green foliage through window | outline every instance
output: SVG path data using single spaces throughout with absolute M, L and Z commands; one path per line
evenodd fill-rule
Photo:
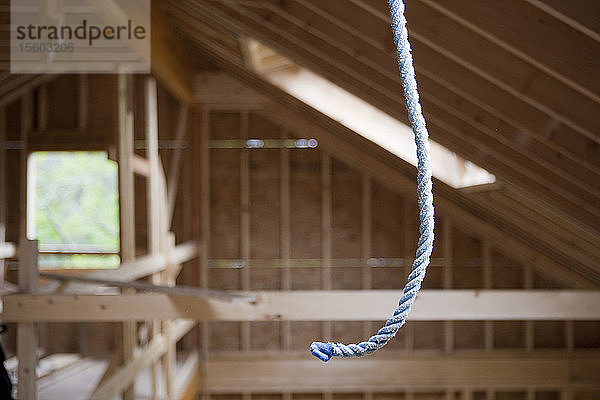
M 41 254 L 40 265 L 44 267 L 87 268 L 101 268 L 114 267 L 119 264 L 119 258 L 117 254 L 119 250 L 118 181 L 117 163 L 107 159 L 105 152 L 36 152 L 30 156 L 30 177 L 34 185 L 30 189 L 30 195 L 35 195 L 30 204 L 34 219 L 35 227 L 30 230 L 33 237 L 39 240 Z

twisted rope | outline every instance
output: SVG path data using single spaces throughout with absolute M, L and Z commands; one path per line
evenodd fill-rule
M 397 49 L 399 67 L 402 78 L 404 92 L 409 118 L 414 134 L 417 150 L 418 166 L 418 201 L 420 216 L 420 234 L 416 256 L 399 304 L 393 315 L 378 332 L 367 340 L 357 344 L 353 344 L 313 342 L 310 347 L 312 354 L 326 363 L 332 356 L 345 357 L 360 357 L 374 352 L 387 344 L 390 340 L 404 324 L 416 297 L 426 273 L 426 269 L 429 264 L 434 241 L 434 217 L 431 164 L 429 147 L 428 134 L 420 103 L 408 36 L 404 14 L 404 4 L 402 0 L 389 0 L 392 22 L 392 28 Z

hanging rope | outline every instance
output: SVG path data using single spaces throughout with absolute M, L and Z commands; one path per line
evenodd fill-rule
M 326 363 L 332 356 L 345 357 L 360 357 L 374 352 L 386 345 L 389 341 L 404 324 L 416 297 L 426 273 L 426 269 L 429 264 L 434 241 L 434 217 L 431 164 L 429 147 L 428 134 L 420 103 L 408 36 L 404 14 L 404 4 L 402 0 L 389 0 L 392 22 L 392 28 L 397 49 L 399 66 L 409 118 L 414 133 L 417 150 L 418 166 L 417 186 L 420 217 L 420 234 L 416 256 L 409 277 L 398 306 L 393 315 L 377 333 L 366 341 L 356 344 L 352 344 L 313 342 L 310 347 L 312 354 Z

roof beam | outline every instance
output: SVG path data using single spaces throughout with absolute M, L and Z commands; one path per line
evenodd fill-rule
M 169 90 L 173 94 L 182 102 L 189 105 L 195 103 L 196 101 L 191 90 L 191 82 L 196 71 L 195 64 L 193 60 L 183 46 L 181 41 L 173 32 L 157 0 L 152 0 L 151 23 L 152 32 L 151 49 L 151 64 L 153 73 Z
M 597 16 L 600 15 L 600 3 L 594 0 L 579 0 L 576 7 L 569 3 L 561 0 L 525 0 L 530 4 L 540 9 L 546 13 L 588 36 L 598 42 L 600 42 L 600 25 Z
M 497 4 L 487 5 L 477 1 L 455 1 L 421 0 L 429 6 L 443 13 L 450 18 L 555 78 L 587 96 L 595 101 L 600 103 L 600 81 L 590 78 L 598 75 L 600 68 L 600 60 L 590 55 L 600 53 L 600 43 L 525 2 L 513 2 L 509 6 Z
M 525 186 L 530 187 L 540 180 L 546 179 L 550 176 L 555 176 L 546 183 L 537 187 L 541 190 L 545 190 L 548 187 L 554 187 L 556 192 L 563 191 L 563 196 L 572 197 L 573 201 L 577 202 L 576 193 L 579 197 L 584 199 L 588 196 L 587 204 L 592 204 L 598 196 L 597 190 L 590 185 L 589 181 L 581 180 L 580 175 L 576 174 L 566 174 L 562 168 L 555 167 L 551 162 L 538 155 L 538 146 L 533 150 L 523 151 L 521 146 L 517 143 L 522 142 L 522 138 L 505 139 L 502 135 L 498 135 L 496 130 L 483 128 L 481 124 L 470 118 L 461 121 L 452 115 L 448 115 L 444 120 L 458 122 L 458 133 L 468 134 L 469 137 L 467 142 L 472 143 L 474 139 L 479 142 L 477 146 L 477 151 L 468 153 L 464 151 L 464 146 L 456 145 L 452 146 L 455 150 L 460 149 L 469 160 L 471 154 L 480 154 L 484 148 L 487 153 L 485 157 L 480 157 L 479 164 L 484 165 L 490 157 L 501 158 L 511 158 L 511 160 L 504 162 L 505 167 L 495 168 L 494 173 L 502 176 L 507 167 L 510 169 L 515 165 L 528 165 L 527 172 L 531 171 L 533 172 L 538 171 L 537 176 L 532 182 L 522 184 Z M 310 23 L 310 34 L 301 33 L 294 34 L 296 41 L 300 42 L 304 42 L 310 47 L 314 49 L 318 48 L 317 44 L 314 38 L 324 38 L 329 37 L 331 33 L 335 33 L 336 29 L 323 32 L 318 32 L 318 20 L 314 18 L 309 20 L 300 20 L 296 21 L 300 32 L 302 32 L 303 23 Z M 422 97 L 425 111 L 429 110 L 429 115 L 433 115 L 438 116 L 452 113 L 452 107 L 450 107 L 444 102 L 437 101 L 437 97 L 434 93 L 429 93 L 421 87 Z M 286 20 L 277 25 L 278 29 L 285 30 L 285 24 L 289 21 L 293 22 L 296 15 L 292 16 L 290 12 L 297 14 L 298 7 L 288 10 L 293 2 L 287 2 L 282 6 L 275 6 L 269 7 L 269 10 L 280 14 Z M 340 53 L 339 60 L 342 64 L 352 66 L 356 59 L 363 60 L 370 59 L 370 55 L 363 55 L 365 48 L 355 49 L 356 57 L 351 56 L 351 50 L 345 55 Z M 430 41 L 427 46 L 419 45 L 425 50 L 427 48 L 429 57 L 434 56 L 434 58 L 422 64 L 437 66 L 435 65 L 443 66 L 444 70 L 448 70 L 448 63 L 441 62 L 439 55 L 434 52 L 429 51 L 428 46 L 432 46 Z M 391 58 L 381 61 L 383 67 L 390 65 L 393 69 L 393 76 L 397 81 L 398 77 L 395 65 L 390 62 Z M 348 39 L 345 43 L 341 39 L 336 42 L 331 42 L 334 48 L 348 46 Z M 273 16 L 264 21 L 265 25 L 271 26 L 277 22 Z M 578 186 L 585 189 L 577 193 L 577 188 L 573 193 L 570 189 L 564 190 L 570 186 L 573 189 Z M 412 28 L 423 18 L 413 18 L 417 23 L 411 23 L 411 32 L 416 31 Z M 444 137 L 448 137 L 448 131 L 438 130 L 440 132 L 439 136 Z M 256 8 L 254 8 L 246 13 L 249 17 L 253 13 L 259 14 Z M 598 113 L 595 111 L 597 104 L 592 108 L 593 112 L 594 118 L 598 119 Z M 364 76 L 373 77 L 373 71 L 365 71 Z M 387 25 L 377 24 L 367 24 L 368 26 L 379 25 L 383 27 L 387 32 L 388 28 Z M 475 136 L 472 133 L 478 130 L 483 134 Z M 547 198 L 554 194 L 549 192 L 543 197 Z M 270 15 L 265 12 L 259 15 L 263 17 Z M 435 108 L 440 111 L 434 112 L 430 111 Z M 329 49 L 326 53 L 330 54 L 333 49 Z M 548 98 L 550 97 L 547 93 L 543 98 Z M 321 46 L 322 46 L 322 40 L 317 43 Z M 329 2 L 328 5 L 332 5 L 335 3 Z M 416 47 L 414 44 L 413 47 L 416 53 Z M 426 105 L 434 103 L 431 107 Z M 319 4 L 324 7 L 324 2 Z M 519 92 L 517 97 L 522 97 Z M 361 21 L 355 21 L 357 25 Z M 332 24 L 321 24 L 330 26 Z M 347 8 L 345 4 L 342 8 Z M 354 16 L 359 16 L 355 12 Z M 432 29 L 426 29 L 428 32 Z M 456 123 L 452 124 L 457 127 Z M 554 161 L 555 157 L 550 160 Z M 575 182 L 580 180 L 578 184 Z M 436 42 L 441 41 L 436 39 Z M 436 132 L 434 129 L 432 133 Z
M 353 164 L 360 162 L 363 168 L 381 179 L 383 183 L 409 195 L 414 195 L 414 167 L 354 132 L 310 107 L 246 69 L 240 60 L 230 55 L 227 50 L 212 41 L 204 41 L 201 36 L 194 38 L 200 51 L 204 53 L 215 63 L 249 86 L 269 98 L 268 108 L 271 112 L 270 116 L 287 122 L 291 130 L 299 129 L 308 130 L 340 160 Z M 441 182 L 435 179 L 434 189 L 436 193 L 436 208 L 442 214 L 447 213 L 457 220 L 457 225 L 488 239 L 498 247 L 504 249 L 523 264 L 529 264 L 535 259 L 534 267 L 542 274 L 547 274 L 577 288 L 594 288 L 600 280 L 594 273 L 582 275 L 573 272 L 560 264 L 569 265 L 574 264 L 573 260 L 556 255 L 553 249 L 543 244 L 534 234 L 528 233 L 521 235 L 522 227 L 504 220 L 498 220 L 488 209 L 488 203 L 477 204 Z
M 503 163 L 496 161 L 493 165 L 496 169 L 488 168 L 500 176 L 504 176 L 510 181 L 521 185 L 525 190 L 532 191 L 532 187 L 539 191 L 541 197 L 545 199 L 554 199 L 551 203 L 568 212 L 583 223 L 592 224 L 600 219 L 594 205 L 596 197 L 581 190 L 576 192 L 588 199 L 585 203 L 581 204 L 579 199 L 573 196 L 571 191 L 565 192 L 561 185 L 574 186 L 572 181 L 552 174 L 549 170 L 541 174 L 535 174 L 534 178 L 523 175 L 526 168 L 515 168 L 524 161 L 513 161 Z M 239 15 L 232 9 L 227 9 L 222 6 L 210 6 L 203 3 L 200 7 L 225 24 L 233 24 L 235 29 L 247 30 L 252 34 L 257 35 L 263 39 L 271 41 L 272 45 L 289 50 L 293 47 L 295 53 L 300 55 L 303 60 L 311 60 L 315 56 L 303 48 L 297 47 L 301 42 L 296 35 L 293 41 L 280 36 L 275 41 L 265 29 L 271 25 L 274 18 L 270 18 L 259 23 Z M 351 65 L 354 61 L 350 58 L 344 62 L 335 62 L 331 61 L 328 68 L 326 59 L 321 63 L 315 63 L 313 67 L 318 71 L 322 71 L 327 68 L 324 72 L 328 78 L 335 80 L 347 73 L 343 70 L 335 71 L 340 65 Z M 438 132 L 443 132 L 440 137 L 456 132 L 460 133 L 461 129 L 455 129 L 449 133 L 447 128 L 442 130 L 438 122 Z M 397 98 L 384 101 L 387 105 L 385 109 L 389 112 L 390 104 L 396 103 L 401 104 L 401 100 Z M 513 157 L 513 152 L 510 148 L 500 152 L 502 157 Z M 371 88 L 356 89 L 361 93 L 373 93 L 373 85 L 366 85 Z M 489 157 L 480 158 L 480 163 L 484 166 L 494 160 L 488 161 Z M 541 180 L 547 179 L 548 174 L 554 177 L 546 184 L 541 184 Z M 231 18 L 245 21 L 242 25 L 238 22 L 231 22 Z M 399 106 L 393 112 L 396 116 L 403 108 Z M 270 32 L 276 34 L 284 28 L 279 26 L 277 31 Z M 453 148 L 461 150 L 461 146 L 455 144 Z M 340 84 L 347 87 L 347 83 Z M 479 147 L 475 154 L 480 152 Z M 585 211 L 581 206 L 585 206 Z M 400 94 L 399 90 L 396 97 Z
M 566 222 L 561 220 L 549 210 L 541 208 L 539 203 L 521 203 L 522 197 L 509 190 L 491 190 L 471 194 L 487 202 L 495 212 L 509 220 L 513 219 L 521 221 L 523 225 L 528 225 L 540 237 L 566 256 L 571 257 L 588 266 L 594 266 L 595 269 L 600 270 L 600 261 L 597 256 L 600 252 L 600 243 L 586 232 L 571 226 Z
M 140 6 L 132 2 L 121 2 L 117 0 L 102 0 L 103 10 L 113 15 L 126 16 L 134 16 L 138 19 L 146 19 L 142 24 L 151 25 L 151 32 L 150 55 L 151 59 L 150 66 L 153 74 L 173 95 L 186 104 L 190 104 L 195 102 L 189 86 L 196 69 L 193 60 L 185 50 L 180 40 L 174 35 L 163 14 L 158 0 L 151 0 L 151 10 L 143 10 Z M 150 11 L 150 21 L 146 20 L 148 11 Z
M 499 56 L 502 62 L 488 56 L 502 50 L 483 39 L 479 39 L 468 30 L 417 2 L 407 11 L 418 12 L 411 20 L 411 34 L 421 92 L 426 86 L 424 81 L 431 80 L 451 91 L 456 91 L 456 86 L 449 83 L 469 79 L 469 84 L 463 84 L 461 97 L 471 92 L 480 98 L 480 106 L 485 108 L 490 98 L 496 99 L 496 107 L 501 99 L 500 109 L 505 109 L 502 118 L 508 122 L 516 118 L 529 126 L 525 129 L 518 127 L 519 137 L 525 133 L 534 137 L 543 144 L 553 144 L 544 135 L 544 128 L 548 123 L 548 118 L 559 121 L 565 119 L 567 124 L 580 123 L 587 127 L 586 135 L 595 135 L 600 118 L 596 112 L 598 104 L 590 101 L 556 82 L 510 54 Z M 359 64 L 368 65 L 371 71 L 364 76 L 371 79 L 379 73 L 399 84 L 394 52 L 389 50 L 385 44 L 392 44 L 388 14 L 377 13 L 378 17 L 366 13 L 352 3 L 363 3 L 359 0 L 350 3 L 320 2 L 309 0 L 296 0 L 283 3 L 273 1 L 267 2 L 269 14 L 262 12 L 269 24 L 277 23 L 277 19 L 269 16 L 273 13 L 280 14 L 286 21 L 278 26 L 288 30 L 294 29 L 293 39 L 309 42 L 312 35 L 318 37 L 319 48 L 329 44 L 344 51 L 350 58 L 343 63 L 356 69 Z M 562 132 L 566 128 L 571 145 L 576 141 L 590 141 L 571 129 L 559 124 L 552 129 Z M 249 9 L 239 8 L 240 13 L 258 13 L 257 8 Z M 471 56 L 470 51 L 475 48 L 486 57 Z M 557 96 L 562 97 L 548 106 L 542 105 Z M 436 22 L 435 30 L 422 20 Z M 450 23 L 440 26 L 440 17 Z M 355 27 L 364 27 L 357 36 Z M 465 45 L 465 34 L 472 43 Z M 537 154 L 539 144 L 535 145 L 533 154 Z M 522 137 L 512 143 L 524 143 Z M 575 102 L 586 106 L 572 107 Z M 492 131 L 501 127 L 491 126 Z M 433 100 L 437 97 L 437 92 L 432 95 Z M 597 156 L 591 160 L 597 164 Z M 377 7 L 386 7 L 384 2 Z M 465 31 L 457 34 L 456 29 Z M 509 65 L 505 70 L 501 65 Z M 576 113 L 569 117 L 568 112 Z M 470 95 L 469 101 L 475 101 Z
M 406 10 L 412 44 L 418 61 L 420 47 L 424 46 L 434 51 L 449 63 L 456 63 L 518 99 L 522 99 L 535 108 L 568 125 L 582 125 L 583 133 L 594 138 L 600 119 L 595 111 L 600 101 L 592 100 L 480 35 L 475 35 L 470 30 L 420 1 L 409 2 Z M 388 26 L 391 21 L 386 3 L 372 3 L 379 13 L 367 13 L 359 7 L 366 1 L 358 0 L 349 3 L 321 2 L 314 0 L 293 0 L 283 4 L 269 0 L 270 10 L 282 10 L 297 17 L 305 23 L 310 23 L 310 31 L 321 30 L 342 45 L 353 48 L 357 55 L 357 60 L 372 60 L 391 70 L 391 60 L 395 55 L 384 42 L 392 43 L 391 34 Z M 434 65 L 422 63 L 438 69 L 437 73 L 444 77 L 445 63 Z M 576 102 L 580 107 L 571 107 Z M 368 41 L 360 38 L 367 37 Z
M 561 85 L 510 54 L 505 54 L 494 45 L 420 3 L 412 3 L 407 11 L 410 15 L 411 42 L 417 45 L 416 69 L 419 75 L 419 86 L 422 93 L 433 101 L 438 99 L 450 108 L 468 116 L 470 121 L 489 128 L 499 138 L 498 131 L 515 146 L 556 164 L 564 171 L 570 171 L 571 164 L 580 164 L 582 160 L 545 136 L 546 116 L 532 117 L 541 114 L 537 109 L 522 106 L 522 97 L 533 96 L 536 101 L 544 103 L 558 95 L 563 103 L 550 102 L 548 107 L 558 112 L 575 112 L 570 118 L 575 121 L 590 121 L 587 125 L 593 133 L 597 130 L 599 118 L 596 112 L 597 104 L 591 103 L 581 96 L 573 97 L 568 88 L 556 87 Z M 351 48 L 356 55 L 355 62 L 369 62 L 388 67 L 394 78 L 398 78 L 392 61 L 393 53 L 384 45 L 390 41 L 388 27 L 380 22 L 389 22 L 385 3 L 377 4 L 382 12 L 366 7 L 362 1 L 354 0 L 341 6 L 336 2 L 319 2 L 311 0 L 294 0 L 273 8 L 292 13 L 310 25 L 311 32 L 321 30 L 335 43 Z M 455 64 L 454 60 L 468 70 L 512 92 L 516 96 L 481 95 L 479 101 L 473 89 L 481 80 L 471 80 L 460 88 L 450 82 L 461 82 L 466 78 L 464 74 L 450 78 L 446 66 Z M 490 98 L 497 99 L 506 98 L 499 108 L 507 111 L 500 112 L 487 104 Z M 420 49 L 433 47 L 435 59 L 430 60 L 423 57 L 432 53 L 419 54 Z M 585 137 L 579 137 L 572 132 L 568 135 L 572 147 L 577 140 L 589 142 Z M 547 150 L 560 151 L 568 160 L 563 160 Z M 444 62 L 435 52 L 451 58 Z M 581 170 L 574 169 L 573 176 L 582 176 Z M 588 105 L 585 107 L 571 107 L 575 103 Z M 364 26 L 358 36 L 356 26 Z M 532 137 L 532 141 L 524 140 L 524 136 Z M 510 106 L 513 101 L 520 106 L 516 107 Z M 366 13 L 358 5 L 371 11 Z M 590 161 L 597 163 L 598 156 Z M 562 129 L 559 123 L 554 129 Z M 491 90 L 488 85 L 484 89 Z M 491 56 L 499 52 L 498 56 Z M 544 152 L 546 146 L 550 147 Z

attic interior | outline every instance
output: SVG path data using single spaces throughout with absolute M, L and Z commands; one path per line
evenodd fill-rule
M 19 399 L 412 400 L 590 400 L 600 398 L 600 5 L 599 1 L 520 0 L 406 0 L 406 14 L 421 102 L 434 148 L 435 241 L 430 267 L 408 322 L 382 351 L 361 359 L 335 359 L 324 365 L 307 351 L 313 339 L 356 343 L 374 334 L 395 308 L 415 256 L 418 226 L 414 154 L 386 0 L 152 0 L 152 74 L 11 74 L 5 67 L 0 74 L 0 270 L 3 274 L 1 321 L 7 328 L 0 338 L 7 360 L 5 364 Z M 77 232 L 66 221 L 83 210 L 66 205 L 69 197 L 88 200 L 95 220 Z M 49 183 L 62 167 L 75 182 L 103 183 L 94 195 Z M 88 236 L 101 230 L 108 245 L 68 242 L 75 235 Z M 43 189 L 53 193 L 53 201 L 40 206 Z M 42 240 L 44 234 L 62 238 L 62 246 Z M 2 26 L 9 26 L 10 11 L 1 9 Z

